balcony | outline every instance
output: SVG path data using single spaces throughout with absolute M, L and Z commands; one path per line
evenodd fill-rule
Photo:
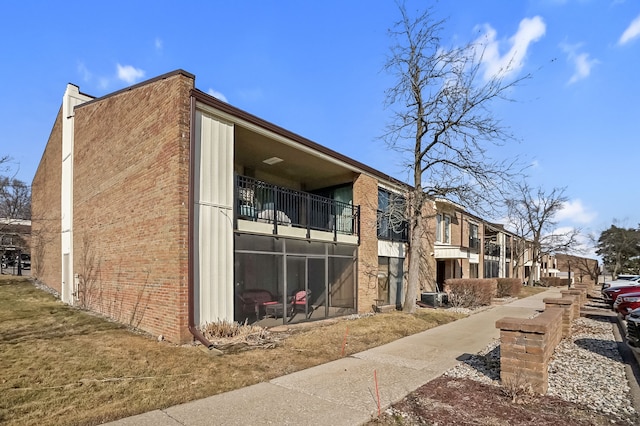
M 271 232 L 277 235 L 289 228 L 301 229 L 306 231 L 302 236 L 306 238 L 312 238 L 312 233 L 316 232 L 333 233 L 333 241 L 338 241 L 340 236 L 359 236 L 360 214 L 360 207 L 328 198 L 309 193 L 286 188 L 245 176 L 237 176 L 235 188 L 236 219 L 268 224 Z
M 501 249 L 500 245 L 492 242 L 485 242 L 484 253 L 485 256 L 498 257 L 500 257 Z

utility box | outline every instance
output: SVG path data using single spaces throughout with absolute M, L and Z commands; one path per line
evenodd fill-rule
M 421 292 L 421 302 L 431 307 L 438 307 L 442 306 L 448 302 L 447 294 L 442 292 Z

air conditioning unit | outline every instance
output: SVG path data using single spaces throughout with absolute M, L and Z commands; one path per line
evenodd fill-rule
M 438 307 L 442 306 L 448 302 L 448 298 L 447 293 L 441 292 L 421 292 L 421 302 L 431 307 Z

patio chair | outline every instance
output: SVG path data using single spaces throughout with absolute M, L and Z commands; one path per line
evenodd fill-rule
M 291 303 L 291 309 L 292 315 L 289 321 L 290 321 L 295 317 L 298 312 L 304 312 L 308 320 L 313 312 L 313 308 L 309 302 L 311 294 L 311 290 L 303 290 L 301 291 L 297 291 L 292 298 Z

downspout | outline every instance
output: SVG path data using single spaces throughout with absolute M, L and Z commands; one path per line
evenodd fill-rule
M 189 160 L 188 203 L 188 268 L 188 326 L 189 330 L 196 340 L 200 342 L 209 349 L 213 349 L 214 345 L 206 339 L 200 330 L 196 327 L 195 320 L 195 298 L 194 267 L 194 228 L 195 230 L 194 222 L 195 214 L 194 210 L 195 196 L 194 192 L 195 182 L 195 161 L 196 143 L 194 130 L 196 113 L 196 99 L 191 95 L 190 102 L 190 130 L 189 153 Z

